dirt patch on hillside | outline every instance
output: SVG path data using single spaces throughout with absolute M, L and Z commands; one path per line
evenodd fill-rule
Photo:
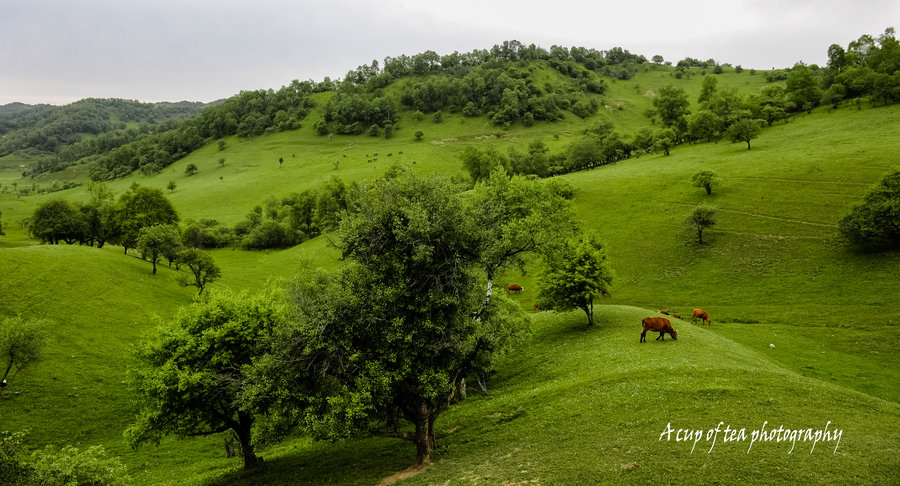
M 395 473 L 383 479 L 377 486 L 387 486 L 395 484 L 399 481 L 407 479 L 425 471 L 428 467 L 427 463 L 426 465 L 417 465 Z

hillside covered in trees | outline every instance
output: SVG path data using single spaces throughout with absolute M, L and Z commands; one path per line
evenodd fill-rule
M 277 90 L 247 91 L 118 144 L 89 146 L 114 132 L 91 134 L 64 149 L 73 159 L 33 176 L 1 172 L 0 293 L 11 296 L 0 312 L 0 364 L 17 366 L 0 395 L 0 482 L 44 483 L 78 474 L 100 484 L 378 484 L 400 479 L 406 484 L 639 484 L 671 482 L 676 472 L 704 483 L 760 482 L 890 484 L 900 466 L 891 446 L 900 439 L 899 356 L 888 338 L 900 321 L 896 211 L 900 178 L 896 169 L 898 104 L 898 43 L 890 30 L 830 49 L 829 63 L 760 72 L 711 60 L 645 58 L 622 49 L 542 48 L 511 42 L 466 54 L 401 56 L 357 67 L 340 80 L 295 81 Z M 775 441 L 702 443 L 662 439 L 668 426 L 703 432 L 720 422 L 735 427 L 841 428 L 844 442 Z M 666 339 L 638 341 L 646 317 L 671 320 Z M 57 176 L 83 185 L 48 193 L 22 188 Z M 17 123 L 48 107 L 4 106 Z M 692 324 L 687 317 L 700 306 L 712 322 Z M 0 158 L 0 169 L 21 167 L 11 154 Z

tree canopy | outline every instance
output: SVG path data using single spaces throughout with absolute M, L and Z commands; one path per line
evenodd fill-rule
M 139 364 L 130 371 L 131 388 L 138 397 L 142 409 L 125 432 L 125 437 L 133 447 L 148 441 L 158 443 L 163 435 L 173 434 L 182 437 L 213 434 L 233 430 L 240 440 L 245 468 L 254 467 L 258 463 L 252 439 L 252 427 L 260 411 L 245 404 L 244 397 L 252 383 L 244 372 L 267 352 L 267 337 L 285 320 L 285 313 L 279 299 L 267 294 L 253 296 L 214 293 L 206 302 L 197 302 L 180 309 L 175 318 L 159 327 L 155 336 L 140 345 L 135 354 Z
M 114 213 L 114 219 L 119 233 L 117 242 L 123 246 L 126 253 L 129 248 L 135 248 L 142 228 L 148 227 L 158 224 L 173 224 L 180 220 L 172 204 L 164 195 L 161 190 L 142 186 L 137 186 L 121 195 L 115 206 Z
M 47 337 L 47 322 L 39 319 L 28 319 L 16 316 L 4 318 L 0 324 L 0 366 L 2 371 L 0 393 L 4 390 L 9 383 L 14 379 L 21 370 L 40 360 L 43 354 L 43 350 Z
M 613 279 L 613 274 L 608 262 L 602 245 L 594 233 L 587 233 L 568 240 L 564 246 L 546 255 L 547 268 L 540 278 L 540 290 L 539 301 L 542 307 L 549 308 L 559 311 L 567 311 L 578 308 L 586 313 L 589 327 L 594 325 L 593 303 L 594 299 L 608 293 Z
M 716 224 L 716 208 L 706 204 L 700 204 L 693 209 L 686 220 L 685 223 L 688 228 L 697 232 L 698 240 L 698 244 L 703 244 L 702 236 L 704 230 Z
M 701 187 L 705 189 L 707 195 L 711 194 L 712 187 L 718 183 L 718 176 L 714 171 L 707 169 L 696 172 L 692 177 L 692 187 Z
M 325 371 L 331 383 L 323 392 L 321 416 L 309 426 L 319 435 L 340 436 L 363 430 L 407 438 L 416 443 L 418 463 L 428 462 L 435 447 L 435 421 L 449 406 L 461 383 L 471 372 L 480 377 L 493 366 L 494 358 L 527 332 L 521 310 L 509 300 L 491 295 L 492 275 L 517 262 L 551 238 L 554 215 L 566 222 L 568 206 L 552 184 L 508 176 L 500 170 L 467 194 L 464 187 L 443 177 L 422 178 L 402 169 L 395 169 L 362 190 L 358 200 L 340 223 L 338 246 L 348 264 L 338 275 L 308 274 L 294 282 L 289 291 L 297 319 L 278 357 L 285 365 Z M 403 421 L 412 425 L 413 431 L 404 430 Z
M 896 170 L 883 178 L 864 199 L 861 203 L 854 205 L 846 216 L 839 221 L 839 232 L 850 242 L 857 245 L 877 247 L 900 248 L 900 171 Z

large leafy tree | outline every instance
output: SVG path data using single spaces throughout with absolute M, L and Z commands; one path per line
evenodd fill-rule
M 178 260 L 181 265 L 187 266 L 193 277 L 193 281 L 189 278 L 182 281 L 182 285 L 187 286 L 196 286 L 199 290 L 198 295 L 202 293 L 205 287 L 219 277 L 221 273 L 220 269 L 211 256 L 206 252 L 200 249 L 194 248 L 188 248 L 181 251 L 178 255 Z
M 679 87 L 671 85 L 661 87 L 658 91 L 657 95 L 653 100 L 653 104 L 657 111 L 661 120 L 665 125 L 674 129 L 679 132 L 684 132 L 685 119 L 686 115 L 690 114 L 689 108 L 690 104 L 688 97 L 684 90 Z
M 0 378 L 0 394 L 16 376 L 21 370 L 40 360 L 46 340 L 46 334 L 47 322 L 37 319 L 27 319 L 20 317 L 9 317 L 0 322 L 0 363 L 2 374 Z
M 757 120 L 748 118 L 742 118 L 729 126 L 726 132 L 726 136 L 731 139 L 733 143 L 742 141 L 747 143 L 748 151 L 751 148 L 750 141 L 758 136 L 761 131 L 761 120 Z
M 576 225 L 571 204 L 567 198 L 572 190 L 562 183 L 557 181 L 539 181 L 518 176 L 509 177 L 504 169 L 498 168 L 486 179 L 478 183 L 468 196 L 469 212 L 474 219 L 475 227 L 481 230 L 477 232 L 479 262 L 486 276 L 484 306 L 488 304 L 491 298 L 494 278 L 507 268 L 515 268 L 523 272 L 529 255 L 547 251 L 574 233 Z
M 884 177 L 880 183 L 867 195 L 862 203 L 854 205 L 849 214 L 842 218 L 839 224 L 839 229 L 842 235 L 853 244 L 879 247 L 900 248 L 900 171 L 896 170 Z
M 39 205 L 25 226 L 33 237 L 39 239 L 43 243 L 57 244 L 61 241 L 71 244 L 79 240 L 82 235 L 82 219 L 78 211 L 66 201 L 59 199 L 55 199 Z
M 520 309 L 507 300 L 494 298 L 485 297 L 484 269 L 498 269 L 517 256 L 516 247 L 531 246 L 533 237 L 512 227 L 493 233 L 495 237 L 509 235 L 509 242 L 491 245 L 474 215 L 480 195 L 463 196 L 463 188 L 444 178 L 422 178 L 398 169 L 367 188 L 339 228 L 339 246 L 349 265 L 337 276 L 314 275 L 297 281 L 290 292 L 297 315 L 293 339 L 289 337 L 279 360 L 301 370 L 322 370 L 330 378 L 324 412 L 313 428 L 320 434 L 335 436 L 365 429 L 407 438 L 416 444 L 418 464 L 428 462 L 435 447 L 435 421 L 449 407 L 461 381 L 469 371 L 491 367 L 493 358 L 524 332 Z M 507 201 L 515 201 L 514 189 L 493 188 L 498 192 L 508 192 Z M 527 212 L 525 207 L 509 208 L 510 214 Z M 511 216 L 497 215 L 492 220 L 509 222 Z M 407 431 L 402 422 L 412 424 L 413 432 Z M 277 376 L 295 376 L 284 371 Z M 302 348 L 289 344 L 302 343 Z
M 707 195 L 711 194 L 712 188 L 713 186 L 718 184 L 718 176 L 714 171 L 707 169 L 703 169 L 694 174 L 692 178 L 692 187 L 701 187 L 705 189 Z
M 792 104 L 795 111 L 806 111 L 810 112 L 818 105 L 822 95 L 822 91 L 819 85 L 819 81 L 814 73 L 808 66 L 799 63 L 790 70 L 787 77 L 785 93 L 788 99 Z
M 173 224 L 180 220 L 171 202 L 166 198 L 160 189 L 138 186 L 121 195 L 114 210 L 114 219 L 117 229 L 118 241 L 124 248 L 126 255 L 129 248 L 135 248 L 142 228 L 146 228 L 157 224 Z
M 125 437 L 133 447 L 145 442 L 159 442 L 162 436 L 172 434 L 181 437 L 207 435 L 233 430 L 240 441 L 245 469 L 258 464 L 251 431 L 261 409 L 247 406 L 244 396 L 254 386 L 245 371 L 267 353 L 267 338 L 284 320 L 283 305 L 273 296 L 267 294 L 256 296 L 222 294 L 214 295 L 206 302 L 198 302 L 182 308 L 173 320 L 161 326 L 153 338 L 138 347 L 136 354 L 139 364 L 130 371 L 131 387 L 139 398 L 141 409 L 134 422 L 125 432 Z M 257 408 L 263 402 L 255 401 Z
M 152 272 L 155 276 L 157 272 L 157 262 L 163 258 L 167 258 L 170 262 L 175 260 L 178 253 L 182 246 L 181 235 L 176 225 L 167 224 L 156 224 L 149 227 L 141 228 L 137 242 L 137 248 L 142 253 L 143 257 L 151 262 L 153 266 Z
M 539 299 L 543 307 L 561 311 L 579 309 L 585 312 L 590 326 L 595 325 L 593 310 L 594 299 L 606 294 L 612 282 L 613 276 L 602 245 L 594 234 L 588 233 L 571 239 L 563 246 L 547 255 L 547 269 L 540 279 L 540 294 Z
M 716 223 L 716 208 L 705 204 L 700 204 L 693 209 L 686 220 L 685 223 L 688 228 L 697 232 L 698 240 L 698 244 L 703 244 L 702 236 L 705 229 L 715 225 Z

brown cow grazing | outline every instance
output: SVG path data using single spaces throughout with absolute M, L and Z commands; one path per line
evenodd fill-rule
M 643 319 L 642 323 L 643 331 L 641 334 L 640 342 L 646 342 L 646 335 L 647 331 L 659 332 L 659 336 L 656 340 L 662 339 L 664 342 L 664 336 L 666 333 L 670 334 L 673 340 L 677 340 L 677 331 L 673 329 L 668 319 L 659 317 L 648 317 Z
M 707 325 L 711 325 L 711 321 L 709 316 L 707 312 L 700 309 L 694 309 L 693 312 L 692 324 L 699 318 L 702 320 L 701 324 L 705 321 Z
M 512 284 L 508 286 L 508 291 L 513 292 L 521 292 L 525 290 L 522 286 L 516 284 Z

